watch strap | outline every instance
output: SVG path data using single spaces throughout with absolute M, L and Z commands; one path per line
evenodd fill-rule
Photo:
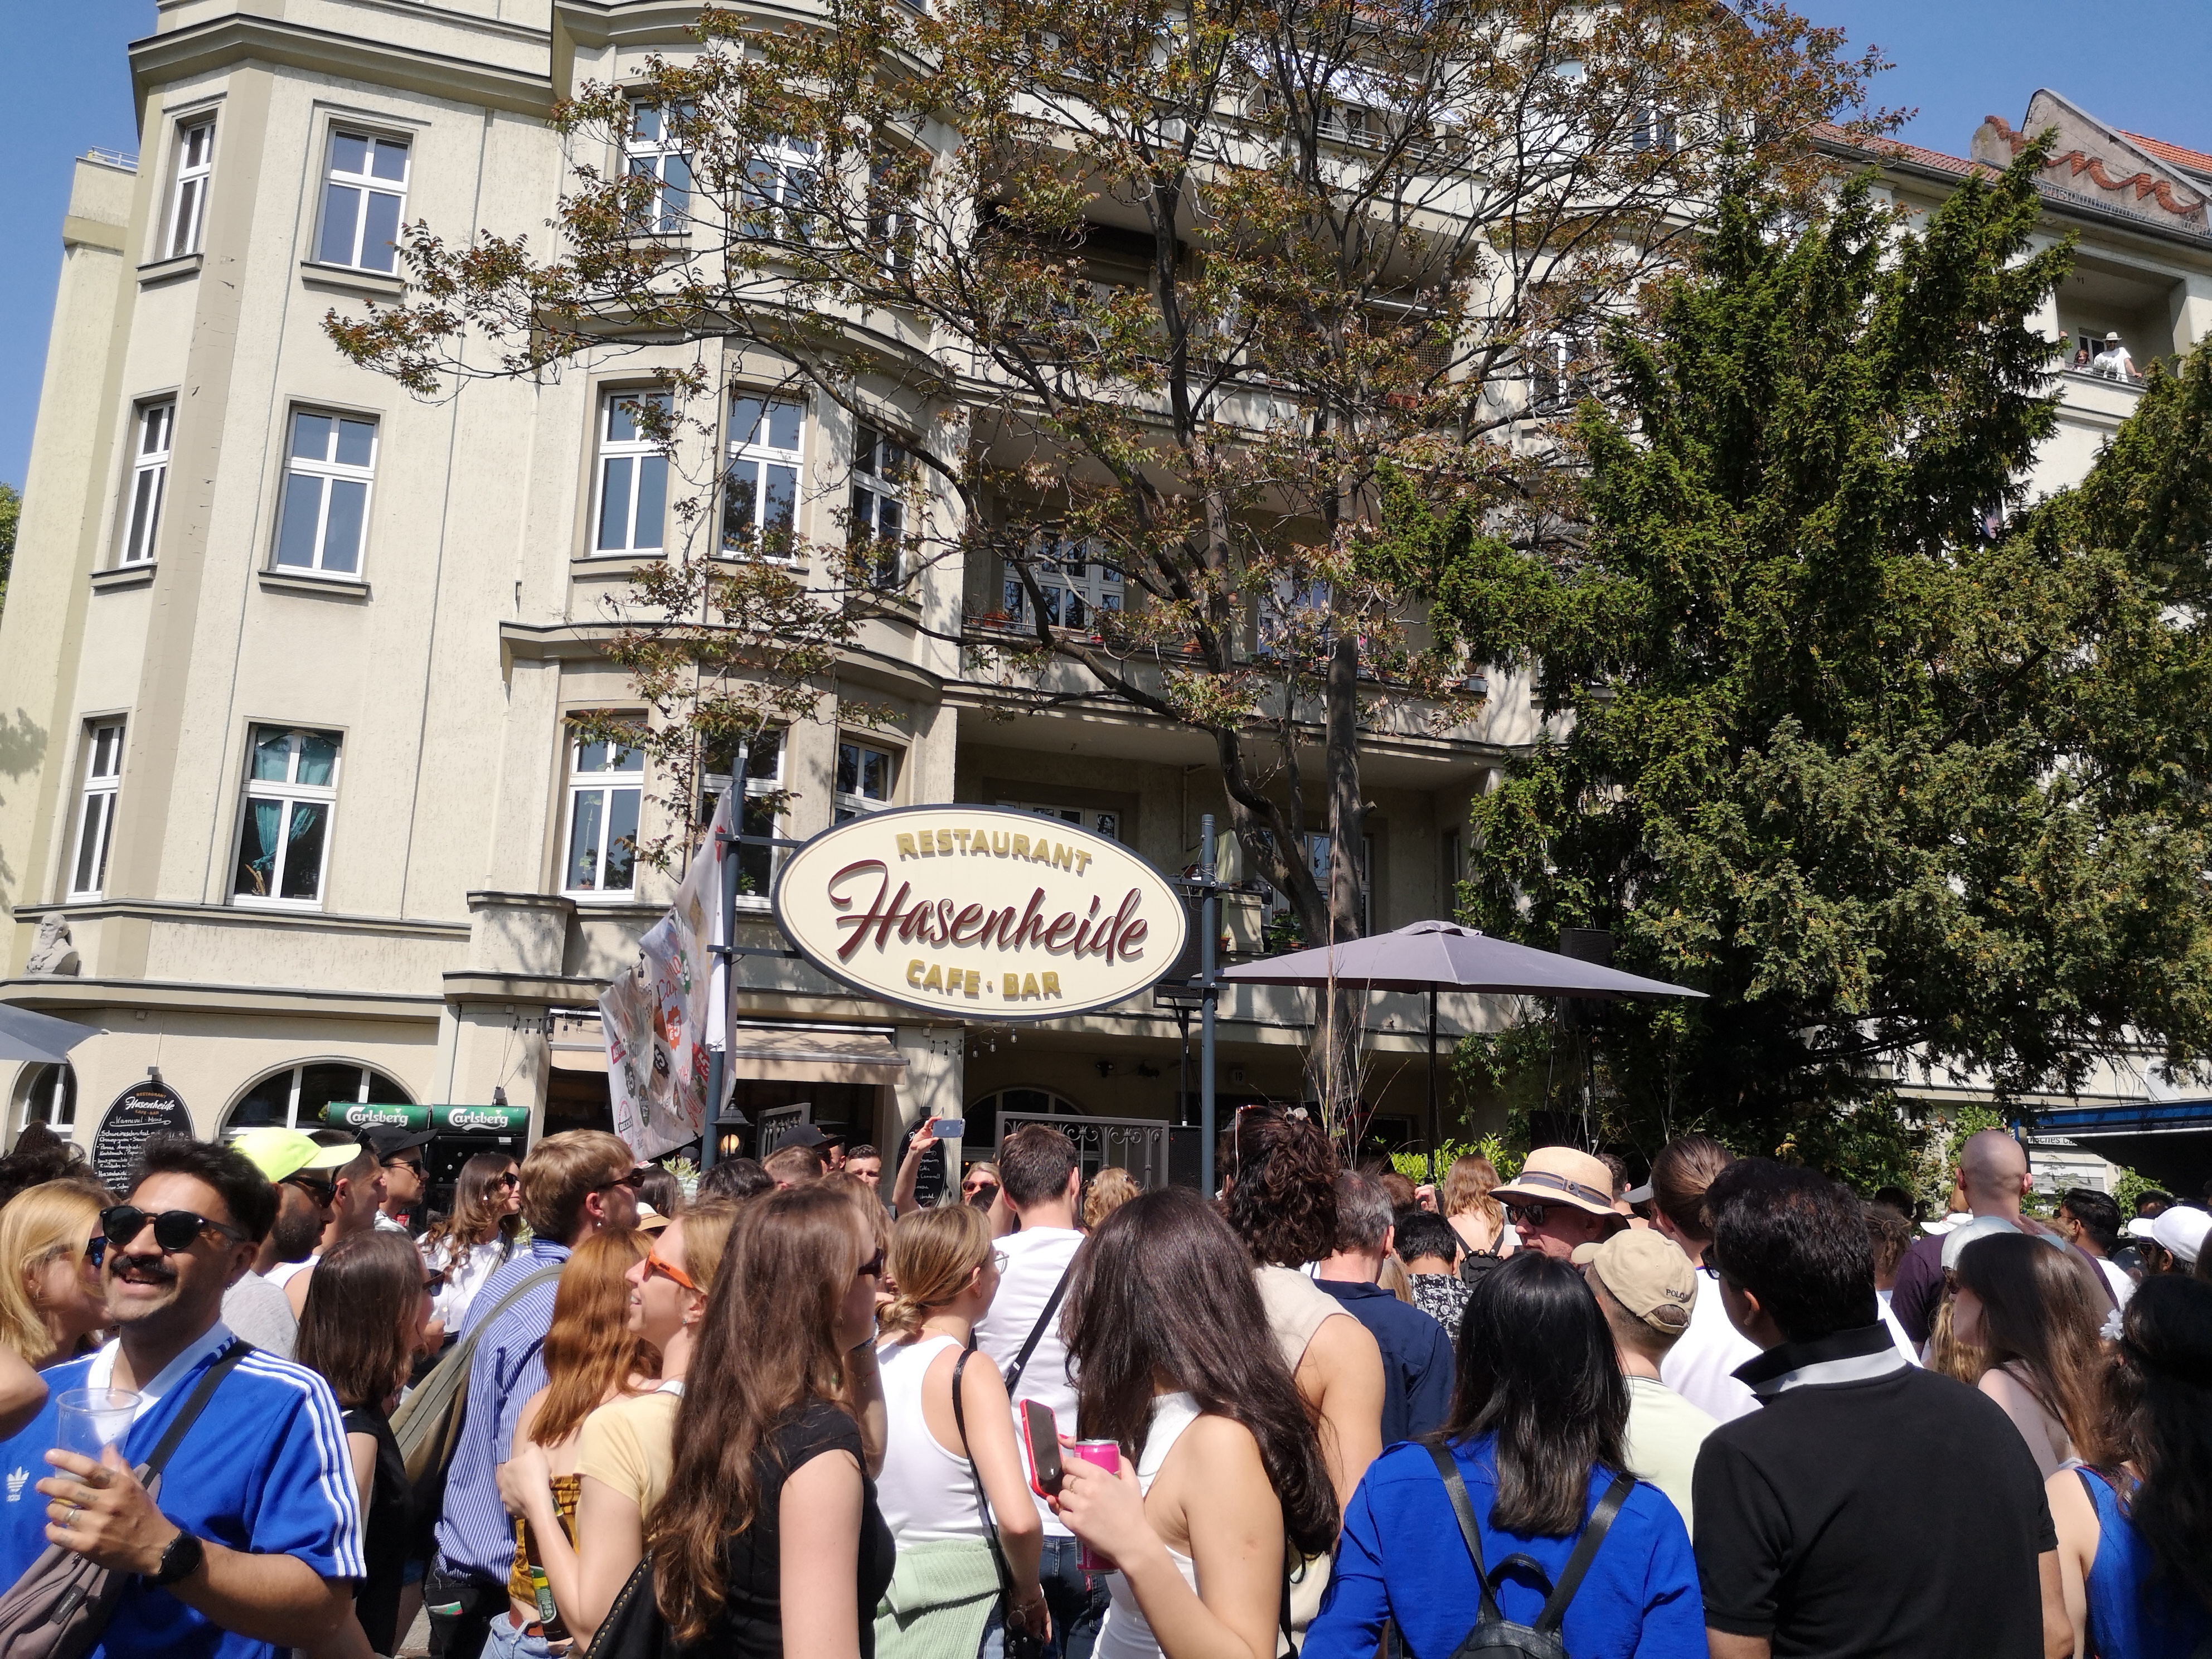
M 156 1569 L 148 1582 L 157 1587 L 165 1587 L 179 1582 L 198 1570 L 206 1558 L 204 1540 L 180 1526 L 179 1533 L 165 1549 Z

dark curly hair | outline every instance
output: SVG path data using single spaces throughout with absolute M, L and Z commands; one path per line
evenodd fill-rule
M 1320 1127 L 1305 1115 L 1261 1109 L 1240 1112 L 1224 1144 L 1219 1166 L 1225 1175 L 1225 1218 L 1259 1264 L 1296 1267 L 1328 1256 L 1335 1249 L 1338 1224 L 1337 1158 Z

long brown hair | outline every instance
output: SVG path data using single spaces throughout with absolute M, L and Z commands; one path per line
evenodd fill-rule
M 586 1416 L 635 1376 L 657 1376 L 660 1364 L 657 1349 L 628 1331 L 629 1270 L 646 1256 L 649 1243 L 641 1233 L 619 1229 L 598 1233 L 579 1244 L 564 1265 L 558 1281 L 551 1322 L 543 1347 L 547 1377 L 545 1396 L 531 1426 L 530 1439 L 544 1447 L 556 1444 L 577 1431 Z
M 835 1332 L 841 1307 L 862 1261 L 876 1249 L 851 1198 L 820 1183 L 766 1194 L 742 1207 L 727 1237 L 689 1372 L 674 1435 L 675 1457 L 665 1493 L 650 1517 L 647 1539 L 659 1606 L 679 1644 L 703 1638 L 724 1603 L 723 1554 L 726 1539 L 752 1526 L 761 1498 L 760 1462 L 777 1427 L 813 1399 L 843 1406 L 844 1369 Z
M 1334 1544 L 1338 1512 L 1316 1428 L 1269 1328 L 1246 1248 L 1213 1207 L 1187 1189 L 1170 1188 L 1144 1193 L 1110 1213 L 1078 1252 L 1071 1268 L 1063 1328 L 1079 1391 L 1078 1413 L 1086 1436 L 1115 1440 L 1133 1459 L 1142 1454 L 1159 1380 L 1193 1395 L 1202 1412 L 1233 1419 L 1252 1433 L 1270 1485 L 1279 1499 L 1287 1539 L 1304 1556 L 1318 1555 Z
M 2099 1337 L 2106 1299 L 2089 1280 L 2090 1269 L 2069 1251 L 2027 1233 L 2011 1232 L 1975 1239 L 1959 1255 L 1958 1281 L 1978 1297 L 1983 1309 L 1980 1344 L 1988 1367 L 2010 1367 L 2045 1409 L 2062 1423 L 2078 1450 L 2091 1452 L 2102 1435 L 2104 1404 L 2110 1366 Z
M 1455 1158 L 1445 1173 L 1441 1193 L 1442 1210 L 1445 1219 L 1468 1211 L 1478 1212 L 1491 1223 L 1494 1232 L 1504 1225 L 1504 1206 L 1489 1194 L 1502 1182 L 1495 1168 L 1488 1158 L 1469 1154 Z
M 424 1266 L 414 1243 L 400 1232 L 376 1229 L 348 1237 L 321 1255 L 311 1273 L 295 1338 L 294 1358 L 325 1376 L 341 1405 L 352 1407 L 379 1404 L 404 1382 L 412 1363 L 413 1347 L 403 1339 L 402 1325 L 423 1294 Z
M 465 1160 L 457 1177 L 453 1213 L 427 1230 L 422 1241 L 426 1253 L 443 1246 L 456 1256 L 503 1233 L 511 1242 L 520 1231 L 520 1215 L 505 1212 L 506 1188 L 492 1186 L 498 1177 L 516 1167 L 514 1160 L 504 1153 L 480 1152 Z

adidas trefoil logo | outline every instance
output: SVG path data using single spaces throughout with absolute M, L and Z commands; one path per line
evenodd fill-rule
M 25 1468 L 18 1468 L 9 1472 L 6 1477 L 7 1501 L 13 1503 L 19 1501 L 22 1491 L 28 1479 L 28 1471 Z

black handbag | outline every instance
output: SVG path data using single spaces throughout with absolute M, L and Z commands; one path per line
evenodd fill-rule
M 637 1565 L 593 1634 L 584 1659 L 665 1659 L 672 1650 L 665 1621 L 657 1605 L 652 1556 L 648 1553 Z
M 1048 1643 L 1014 1621 L 1018 1589 L 969 1447 L 962 1394 L 963 1368 L 976 1351 L 971 1345 L 956 1360 L 952 1377 L 952 1404 L 963 1456 L 968 1459 L 981 1525 L 1000 1583 L 1005 1659 L 1046 1659 Z

